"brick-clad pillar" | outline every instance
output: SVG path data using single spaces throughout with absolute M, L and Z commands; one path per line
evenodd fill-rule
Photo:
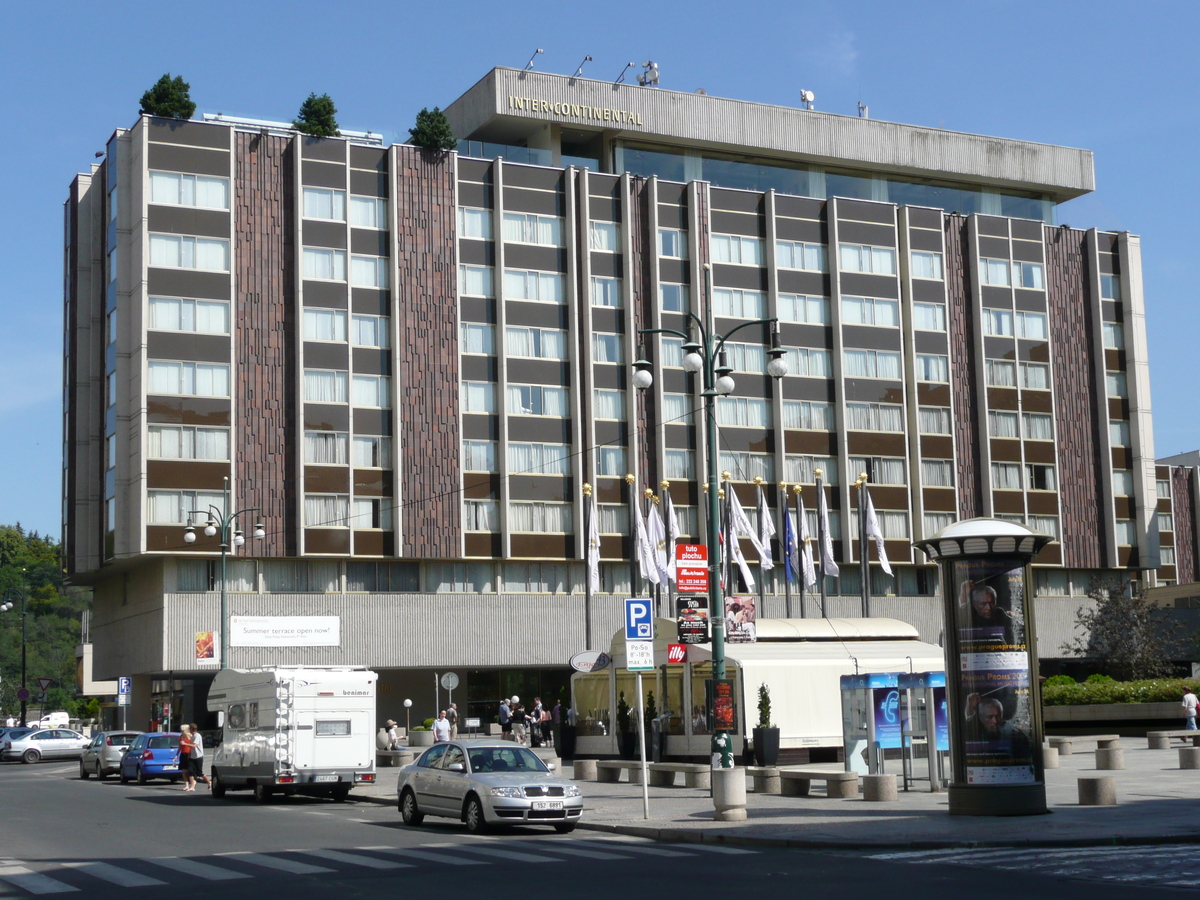
M 979 442 L 987 439 L 986 420 L 979 418 L 987 413 L 979 411 L 975 379 L 985 377 L 984 372 L 974 372 L 973 334 L 975 313 L 968 281 L 970 260 L 968 225 L 964 217 L 952 214 L 945 217 L 945 265 L 949 336 L 951 390 L 955 439 L 959 511 L 962 519 L 983 515 L 981 488 Z M 831 260 L 835 250 L 831 248 Z
M 1196 543 L 1195 524 L 1197 520 L 1193 501 L 1194 493 L 1194 482 L 1197 476 L 1197 470 L 1191 467 L 1172 467 L 1168 470 L 1170 475 L 1176 559 L 1176 582 L 1180 584 L 1190 583 L 1196 581 L 1196 568 L 1195 549 Z

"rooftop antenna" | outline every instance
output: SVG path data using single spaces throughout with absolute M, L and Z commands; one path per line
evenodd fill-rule
M 537 55 L 545 53 L 543 49 L 540 48 L 536 49 L 524 68 L 525 71 L 533 70 L 534 62 Z
M 635 66 L 635 62 L 628 62 L 623 69 L 619 76 L 615 81 L 616 84 L 624 83 L 625 79 L 626 73 L 628 69 Z
M 814 108 L 815 95 L 812 91 L 801 89 L 800 94 L 800 99 L 806 110 L 813 110 Z
M 858 116 L 865 119 L 869 117 L 869 106 L 865 105 L 860 101 L 857 104 Z
M 574 77 L 582 77 L 583 68 L 584 64 L 589 61 L 592 61 L 592 56 L 587 55 L 579 65 L 573 76 Z
M 636 77 L 639 85 L 644 86 L 658 86 L 659 82 L 659 70 L 655 61 L 646 61 L 642 63 L 644 71 Z

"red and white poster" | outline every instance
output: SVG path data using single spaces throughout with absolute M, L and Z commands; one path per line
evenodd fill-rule
M 702 544 L 676 544 L 676 591 L 686 593 L 707 593 L 709 589 L 708 548 Z

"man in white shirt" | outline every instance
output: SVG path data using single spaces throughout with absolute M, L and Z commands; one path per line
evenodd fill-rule
M 1186 723 L 1186 729 L 1192 731 L 1197 730 L 1197 708 L 1200 701 L 1194 693 L 1189 689 L 1185 687 L 1181 706 L 1185 709 Z
M 434 743 L 450 741 L 451 729 L 450 724 L 446 717 L 446 710 L 441 710 L 436 721 L 433 724 Z

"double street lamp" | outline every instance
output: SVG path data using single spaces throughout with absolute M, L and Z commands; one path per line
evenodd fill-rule
M 220 509 L 210 505 L 207 511 L 191 510 L 192 515 L 208 515 L 203 534 L 209 538 L 220 535 L 221 570 L 220 575 L 220 652 L 219 665 L 221 669 L 228 668 L 228 611 L 226 581 L 226 558 L 230 546 L 239 547 L 245 543 L 245 535 L 242 529 L 233 529 L 238 517 L 244 513 L 262 510 L 258 507 L 246 508 L 227 514 L 229 506 L 229 478 L 225 477 L 223 490 L 224 500 Z M 183 537 L 185 543 L 192 544 L 197 538 L 194 525 L 187 525 Z M 264 525 L 259 521 L 254 525 L 253 538 L 260 539 L 265 537 Z
M 21 675 L 20 724 L 23 728 L 27 723 L 27 702 L 28 698 L 27 679 L 27 650 L 26 629 L 27 607 L 27 591 L 13 587 L 5 590 L 3 595 L 4 599 L 13 595 L 19 596 L 21 601 L 21 630 L 22 634 L 21 651 Z M 4 603 L 0 604 L 0 612 L 6 612 L 12 610 L 14 605 L 12 601 L 6 599 Z

